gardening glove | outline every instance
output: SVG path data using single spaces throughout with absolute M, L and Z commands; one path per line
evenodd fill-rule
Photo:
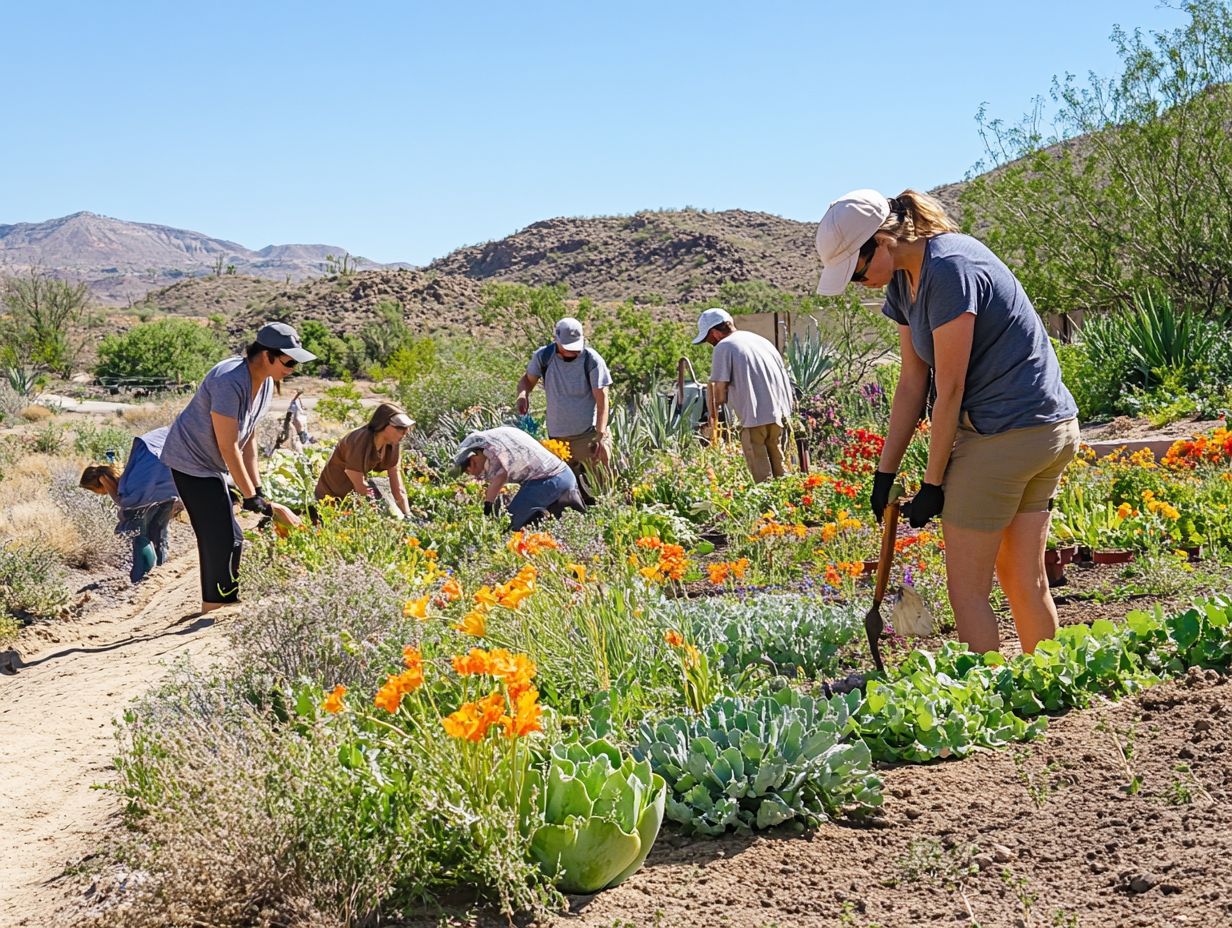
M 261 495 L 259 487 L 257 491 L 253 496 L 245 498 L 242 503 L 241 508 L 248 511 L 255 512 L 267 517 L 272 516 L 272 508 L 270 502 Z
M 889 495 L 897 475 L 893 472 L 886 472 L 878 470 L 874 475 L 873 486 L 870 498 L 870 507 L 878 523 L 882 521 L 884 511 L 888 503 Z
M 496 516 L 500 514 L 502 507 L 502 502 L 500 498 L 493 501 L 485 501 L 483 504 L 483 511 L 485 516 Z
M 942 512 L 944 505 L 944 491 L 940 485 L 926 483 L 922 483 L 919 491 L 910 503 L 910 508 L 907 512 L 909 522 L 912 527 L 918 529 L 924 527 L 933 517 L 938 515 Z

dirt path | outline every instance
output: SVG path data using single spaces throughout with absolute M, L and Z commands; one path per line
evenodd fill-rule
M 4 834 L 0 866 L 0 925 L 48 925 L 65 892 L 55 884 L 66 867 L 89 855 L 117 805 L 114 795 L 91 787 L 108 779 L 115 748 L 112 722 L 134 698 L 159 681 L 173 661 L 188 654 L 194 661 L 209 660 L 221 642 L 214 621 L 193 616 L 200 603 L 195 553 L 186 553 L 152 574 L 134 599 L 87 614 L 82 619 L 54 627 L 59 641 L 45 645 L 33 636 L 24 641 L 17 674 L 0 676 L 0 813 Z

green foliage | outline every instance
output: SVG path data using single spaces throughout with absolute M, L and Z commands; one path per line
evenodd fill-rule
M 1016 126 L 978 114 L 989 167 L 997 169 L 973 180 L 962 196 L 969 218 L 994 251 L 1011 263 L 1040 312 L 1063 312 L 1077 307 L 1099 310 L 1115 308 L 1136 291 L 1155 286 L 1178 303 L 1214 315 L 1232 304 L 1232 212 L 1227 209 L 1227 183 L 1232 167 L 1232 12 L 1226 0 L 1189 0 L 1180 6 L 1190 17 L 1184 28 L 1150 35 L 1116 29 L 1112 37 L 1122 72 L 1109 80 L 1092 75 L 1084 86 L 1072 75 L 1054 79 L 1051 94 L 1055 135 L 1043 131 L 1045 103 L 1037 98 L 1032 111 Z
M 1123 400 L 1122 378 L 1126 365 L 1123 350 L 1119 351 L 1120 357 L 1110 363 L 1098 363 L 1093 359 L 1088 345 L 1084 341 L 1065 344 L 1054 342 L 1063 382 L 1070 391 L 1077 405 L 1080 419 L 1087 420 L 1106 418 L 1121 409 Z M 1119 346 L 1107 345 L 1112 349 Z
M 48 422 L 39 430 L 35 433 L 31 441 L 30 446 L 35 453 L 53 455 L 61 453 L 64 447 L 65 439 L 63 427 L 53 422 Z
M 9 544 L 0 548 L 0 614 L 27 620 L 55 618 L 68 607 L 71 595 L 65 583 L 58 558 L 54 551 L 44 547 Z
M 322 419 L 352 426 L 359 425 L 363 419 L 362 393 L 351 383 L 342 383 L 325 388 L 322 398 L 316 404 L 315 411 Z
M 879 779 L 872 773 L 868 746 L 845 738 L 852 712 L 862 700 L 858 693 L 815 700 L 787 688 L 772 696 L 753 698 L 720 698 L 698 715 L 663 719 L 656 724 L 642 722 L 635 754 L 648 758 L 655 771 L 663 776 L 671 789 L 666 815 L 692 833 L 716 835 L 728 830 L 747 832 L 789 823 L 798 827 L 816 824 L 838 814 L 868 812 L 882 804 Z
M 472 338 L 454 338 L 434 345 L 435 363 L 412 381 L 398 381 L 393 390 L 399 403 L 417 423 L 417 429 L 431 431 L 439 420 L 451 411 L 469 410 L 474 407 L 485 407 L 498 410 L 510 408 L 514 397 L 516 385 L 530 356 L 494 349 L 489 343 Z
M 692 630 L 696 645 L 718 657 L 723 675 L 733 678 L 758 668 L 765 674 L 798 675 L 816 679 L 834 676 L 840 669 L 837 657 L 840 648 L 863 630 L 861 611 L 845 605 L 827 605 L 818 599 L 794 594 L 760 594 L 742 599 L 720 598 L 692 601 L 683 608 L 684 621 Z
M 674 322 L 655 320 L 649 310 L 627 302 L 617 307 L 613 313 L 604 314 L 594 325 L 590 343 L 604 359 L 611 370 L 615 388 L 625 398 L 653 392 L 665 381 L 674 381 L 679 358 L 689 358 L 699 376 L 704 377 L 709 368 L 711 350 L 708 345 L 691 345 L 692 331 L 690 326 Z
M 374 366 L 371 371 L 371 376 L 377 380 L 390 380 L 405 384 L 411 384 L 423 377 L 430 375 L 437 363 L 438 353 L 436 344 L 430 336 L 419 338 L 410 338 L 403 342 L 397 350 L 392 353 L 385 362 Z
M 76 453 L 86 456 L 98 462 L 104 459 L 108 451 L 114 451 L 119 459 L 123 460 L 128 455 L 134 436 L 128 430 L 112 424 L 104 424 L 99 426 L 89 422 L 83 422 L 74 426 L 74 449 Z
M 523 369 L 531 352 L 552 340 L 556 322 L 562 317 L 571 316 L 585 323 L 591 316 L 594 304 L 585 297 L 573 303 L 567 301 L 568 287 L 564 284 L 535 287 L 517 283 L 490 282 L 484 286 L 480 320 L 501 332 L 503 349 L 521 359 Z
M 31 269 L 27 274 L 5 278 L 0 284 L 0 296 L 6 312 L 0 318 L 0 364 L 12 366 L 31 364 L 49 369 L 63 376 L 71 375 L 89 330 L 98 321 L 87 311 L 88 289 L 85 284 L 73 284 L 57 279 L 38 269 Z
M 213 330 L 188 320 L 168 318 L 137 325 L 126 332 L 105 337 L 99 347 L 99 362 L 95 369 L 96 375 L 101 378 L 198 383 L 216 362 L 226 354 L 226 348 Z
M 545 776 L 536 776 L 529 788 L 541 795 L 542 821 L 532 832 L 531 853 L 564 892 L 589 894 L 617 885 L 641 867 L 659 832 L 664 814 L 666 784 L 645 759 L 622 758 L 620 752 L 607 741 L 599 740 L 585 744 L 555 745 Z
M 322 323 L 315 320 L 306 320 L 297 326 L 304 348 L 317 356 L 316 371 L 323 376 L 339 377 L 360 374 L 365 364 L 365 353 L 363 342 L 355 335 L 345 339 L 337 335 Z

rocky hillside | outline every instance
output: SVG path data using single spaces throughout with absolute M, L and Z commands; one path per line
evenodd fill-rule
M 695 301 L 715 296 L 721 283 L 763 280 L 782 290 L 803 294 L 809 291 L 817 271 L 813 247 L 814 225 L 763 213 L 738 210 L 715 212 L 684 210 L 643 212 L 628 216 L 589 218 L 559 218 L 538 222 L 501 240 L 459 249 L 431 264 L 428 270 L 480 280 L 514 281 L 536 285 L 565 282 L 574 294 L 602 300 L 678 303 Z
M 0 266 L 10 273 L 37 266 L 72 281 L 86 282 L 98 301 L 112 305 L 132 302 L 150 291 L 185 278 L 231 273 L 284 282 L 320 276 L 327 271 L 326 255 L 342 256 L 347 250 L 335 245 L 273 245 L 254 251 L 236 243 L 162 225 L 122 221 L 85 211 L 45 222 L 0 225 Z M 356 258 L 358 268 L 378 268 L 382 265 Z

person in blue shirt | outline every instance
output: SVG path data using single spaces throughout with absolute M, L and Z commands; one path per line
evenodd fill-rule
M 115 533 L 130 538 L 133 556 L 130 580 L 134 583 L 141 581 L 154 567 L 165 563 L 168 552 L 168 528 L 179 498 L 170 471 L 159 459 L 169 427 L 162 427 L 135 438 L 123 471 L 119 472 L 113 463 L 86 466 L 81 476 L 80 486 L 97 494 L 110 496 L 118 507 L 119 517 Z
M 944 531 L 948 593 L 960 639 L 978 653 L 1000 649 L 997 619 L 989 600 L 994 572 L 1008 601 L 1023 652 L 1028 653 L 1057 631 L 1057 616 L 1043 567 L 1052 505 L 1063 472 L 1080 443 L 1076 406 L 1062 379 L 1058 361 L 1038 313 L 1011 270 L 983 243 L 959 231 L 936 198 L 909 189 L 892 198 L 861 188 L 832 201 L 817 230 L 816 245 L 823 267 L 817 292 L 837 296 L 852 282 L 885 292 L 884 314 L 898 325 L 901 369 L 869 505 L 879 522 L 905 452 L 925 407 L 931 381 L 935 387 L 927 464 L 919 492 L 910 504 L 909 521 L 917 529 L 939 515 Z

